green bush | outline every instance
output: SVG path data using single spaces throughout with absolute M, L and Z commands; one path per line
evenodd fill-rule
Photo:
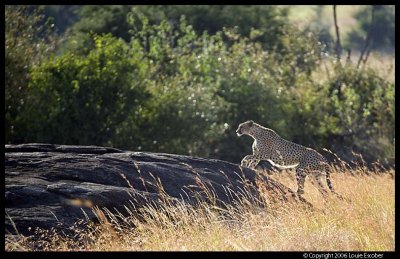
M 154 25 L 159 24 L 163 21 L 167 21 L 174 26 L 179 26 L 181 16 L 185 16 L 188 22 L 197 34 L 201 34 L 205 31 L 212 35 L 220 31 L 225 27 L 230 28 L 236 26 L 241 35 L 249 37 L 252 29 L 255 28 L 264 32 L 256 38 L 263 43 L 265 48 L 271 49 L 273 47 L 279 45 L 279 37 L 284 31 L 285 26 L 287 22 L 288 9 L 284 7 L 280 7 L 269 5 L 162 5 L 88 5 L 77 8 L 75 11 L 80 18 L 71 28 L 76 32 L 112 33 L 115 37 L 120 37 L 127 41 L 130 40 L 129 30 L 132 25 L 128 20 L 132 12 L 140 12 L 146 16 L 150 25 Z
M 175 153 L 222 159 L 238 163 L 244 155 L 251 153 L 251 141 L 249 137 L 237 138 L 235 131 L 239 123 L 251 119 L 278 132 L 282 137 L 313 148 L 329 148 L 336 152 L 351 150 L 362 152 L 369 161 L 394 157 L 394 84 L 386 81 L 374 71 L 366 68 L 357 69 L 353 64 L 339 65 L 322 58 L 321 53 L 325 48 L 312 32 L 305 33 L 288 26 L 277 39 L 279 44 L 267 51 L 257 38 L 264 32 L 253 28 L 246 37 L 236 28 L 226 28 L 211 35 L 207 32 L 199 33 L 182 17 L 176 26 L 165 20 L 152 24 L 147 16 L 136 9 L 127 15 L 131 36 L 129 43 L 108 34 L 78 34 L 67 42 L 61 54 L 53 59 L 49 59 L 31 70 L 30 98 L 19 117 L 31 129 L 24 136 L 25 143 L 34 141 L 70 144 L 106 145 L 131 150 Z
M 69 52 L 57 57 L 55 61 L 51 59 L 45 62 L 31 73 L 32 79 L 30 85 L 35 98 L 28 108 L 26 120 L 30 120 L 32 124 L 32 139 L 38 141 L 65 144 L 105 144 L 117 137 L 118 126 L 133 112 L 146 97 L 146 93 L 141 85 L 141 73 L 135 62 L 136 57 L 130 54 L 130 49 L 124 41 L 113 38 L 109 35 L 101 36 L 94 35 L 93 40 L 94 48 L 84 55 Z
M 331 97 L 330 108 L 333 112 L 333 116 L 337 119 L 336 128 L 340 129 L 337 135 L 331 137 L 338 137 L 338 144 L 350 147 L 355 151 L 363 154 L 368 161 L 378 159 L 383 160 L 389 157 L 394 158 L 395 118 L 394 100 L 395 94 L 394 83 L 388 82 L 379 76 L 371 68 L 359 69 L 353 66 L 347 66 L 343 68 L 336 67 L 335 75 L 327 83 L 331 91 Z
M 23 142 L 26 133 L 30 127 L 20 116 L 26 104 L 30 102 L 30 92 L 28 88 L 28 83 L 30 79 L 30 70 L 39 64 L 44 57 L 52 55 L 54 50 L 57 45 L 57 39 L 54 35 L 51 20 L 45 20 L 41 9 L 22 5 L 5 5 L 5 17 L 6 21 L 5 26 L 5 137 L 6 143 L 14 142 Z

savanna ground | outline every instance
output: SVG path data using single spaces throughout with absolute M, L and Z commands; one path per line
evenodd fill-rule
M 339 194 L 352 201 L 339 200 L 333 196 L 325 202 L 318 190 L 311 184 L 309 179 L 306 180 L 304 197 L 313 204 L 313 209 L 297 204 L 286 203 L 270 204 L 267 197 L 260 202 L 250 196 L 245 197 L 238 203 L 225 209 L 203 202 L 195 206 L 179 203 L 166 202 L 158 207 L 150 205 L 143 210 L 143 217 L 140 221 L 137 216 L 123 217 L 104 211 L 111 217 L 107 220 L 103 213 L 97 211 L 102 225 L 82 228 L 75 227 L 75 238 L 43 231 L 40 240 L 33 241 L 25 237 L 6 237 L 5 250 L 62 250 L 119 251 L 123 250 L 134 251 L 160 250 L 165 251 L 173 250 L 184 251 L 302 251 L 308 250 L 317 251 L 331 250 L 338 251 L 395 251 L 395 228 L 394 170 L 389 170 L 384 173 L 374 173 L 361 168 L 345 172 L 336 170 L 331 176 L 334 186 Z M 295 190 L 297 185 L 292 171 L 272 174 L 272 178 Z

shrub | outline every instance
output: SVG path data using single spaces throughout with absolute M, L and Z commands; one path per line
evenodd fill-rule
M 94 48 L 85 55 L 81 55 L 73 52 L 68 52 L 58 57 L 54 61 L 50 59 L 31 73 L 32 79 L 30 87 L 34 93 L 35 99 L 26 112 L 27 120 L 31 122 L 32 128 L 32 136 L 27 135 L 27 139 L 33 139 L 37 141 L 65 144 L 105 144 L 118 136 L 117 128 L 138 106 L 141 101 L 147 97 L 140 84 L 141 77 L 140 68 L 136 67 L 128 46 L 124 41 L 113 38 L 109 35 L 101 36 L 92 37 Z
M 24 141 L 38 141 L 74 144 L 106 145 L 132 150 L 175 153 L 218 158 L 238 163 L 245 154 L 251 153 L 251 138 L 238 139 L 234 132 L 238 124 L 250 119 L 275 130 L 284 138 L 306 146 L 325 148 L 348 155 L 353 151 L 363 152 L 368 160 L 383 159 L 394 156 L 394 84 L 389 82 L 373 70 L 363 67 L 359 69 L 350 63 L 343 65 L 323 58 L 322 52 L 328 50 L 311 31 L 303 32 L 288 26 L 278 40 L 279 44 L 267 51 L 257 39 L 264 32 L 253 28 L 248 37 L 242 35 L 237 28 L 226 28 L 211 35 L 206 32 L 200 34 L 182 17 L 178 26 L 164 20 L 156 24 L 150 22 L 148 17 L 136 9 L 127 15 L 132 37 L 129 43 L 110 35 L 78 34 L 70 40 L 59 56 L 48 60 L 32 70 L 31 93 L 29 102 L 21 113 L 22 119 L 30 129 L 24 136 Z

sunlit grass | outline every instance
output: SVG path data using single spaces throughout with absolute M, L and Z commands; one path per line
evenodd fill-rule
M 374 53 L 371 53 L 366 63 L 366 66 L 372 69 L 378 73 L 381 77 L 390 82 L 395 82 L 395 57 L 393 53 L 393 55 L 382 53 L 372 52 Z M 353 57 L 357 57 L 352 59 L 354 60 L 358 60 L 359 56 L 359 54 L 358 53 L 354 53 Z
M 168 202 L 168 196 L 163 204 L 156 206 L 151 204 L 141 210 L 142 216 L 132 215 L 120 218 L 108 211 L 97 211 L 101 224 L 83 228 L 75 228 L 76 236 L 72 238 L 59 234 L 43 234 L 47 239 L 33 241 L 26 238 L 17 240 L 6 237 L 6 250 L 90 250 L 113 251 L 125 250 L 134 251 L 155 250 L 238 251 L 280 251 L 331 250 L 393 251 L 395 246 L 394 235 L 394 170 L 379 174 L 367 174 L 360 169 L 350 172 L 336 172 L 331 175 L 334 186 L 339 193 L 351 201 L 339 200 L 333 196 L 325 203 L 323 197 L 307 178 L 304 197 L 315 206 L 310 209 L 300 204 L 283 202 L 275 205 L 252 203 L 249 199 L 243 199 L 235 205 L 229 205 L 226 209 L 201 201 L 196 205 L 189 205 L 183 202 Z M 281 172 L 270 176 L 296 191 L 296 183 L 292 172 Z

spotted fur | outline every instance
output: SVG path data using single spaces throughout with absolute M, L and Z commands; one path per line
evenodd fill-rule
M 258 163 L 262 160 L 268 160 L 278 167 L 289 168 L 296 167 L 296 177 L 298 188 L 297 193 L 301 196 L 304 192 L 304 184 L 306 176 L 310 175 L 313 185 L 318 184 L 317 186 L 320 192 L 325 196 L 327 192 L 323 187 L 321 180 L 321 176 L 325 173 L 327 184 L 331 192 L 336 194 L 333 188 L 330 178 L 330 169 L 326 158 L 313 149 L 288 141 L 282 138 L 273 130 L 262 126 L 250 120 L 240 124 L 236 132 L 238 136 L 247 135 L 251 136 L 254 140 L 252 147 L 253 155 L 247 155 L 242 159 L 241 164 L 243 166 L 255 169 Z

